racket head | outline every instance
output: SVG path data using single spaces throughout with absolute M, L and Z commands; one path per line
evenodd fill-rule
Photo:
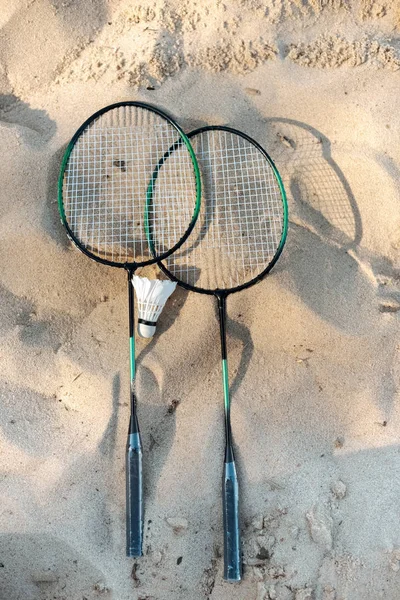
M 175 254 L 158 263 L 165 274 L 186 289 L 205 294 L 225 296 L 252 286 L 259 281 L 272 269 L 282 252 L 286 240 L 288 228 L 288 210 L 286 194 L 281 177 L 273 161 L 261 145 L 245 133 L 226 126 L 207 126 L 195 130 L 188 134 L 197 157 L 202 179 L 202 196 L 199 216 L 190 236 Z
M 96 112 L 81 125 L 70 141 L 63 157 L 58 183 L 58 204 L 61 220 L 70 238 L 81 251 L 92 259 L 107 265 L 131 269 L 151 264 L 169 256 L 181 246 L 192 231 L 199 213 L 201 198 L 201 180 L 196 156 L 186 135 L 174 120 L 156 107 L 141 102 L 127 101 L 109 105 Z M 149 245 L 149 223 L 159 242 L 157 255 Z

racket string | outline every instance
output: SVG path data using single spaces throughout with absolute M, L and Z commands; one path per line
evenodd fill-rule
M 80 136 L 72 149 L 65 172 L 63 201 L 67 221 L 73 234 L 83 246 L 101 258 L 121 263 L 152 259 L 145 228 L 146 201 L 149 184 L 153 180 L 153 193 L 148 207 L 148 220 L 159 249 L 169 250 L 180 241 L 193 217 L 193 200 L 196 196 L 196 184 L 192 159 L 178 132 L 169 122 L 151 111 L 133 106 L 108 111 L 95 120 Z M 160 160 L 178 143 L 178 147 L 155 173 Z
M 282 193 L 274 170 L 263 153 L 251 142 L 237 134 L 223 130 L 209 130 L 191 138 L 202 173 L 203 189 L 200 217 L 190 238 L 177 254 L 166 261 L 166 266 L 177 278 L 190 285 L 207 289 L 231 289 L 257 277 L 274 258 L 282 238 L 284 225 Z

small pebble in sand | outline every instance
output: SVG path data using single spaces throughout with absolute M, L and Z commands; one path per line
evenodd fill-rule
M 295 142 L 291 139 L 284 135 L 280 133 L 277 133 L 277 136 L 281 143 L 285 146 L 289 148 L 294 149 L 295 147 Z
M 334 495 L 337 499 L 343 499 L 346 495 L 347 489 L 345 484 L 340 480 L 338 480 L 331 485 L 331 490 Z
M 256 558 L 265 561 L 263 560 L 268 560 L 271 558 L 271 554 L 268 549 L 267 549 L 264 547 L 260 547 L 260 549 L 256 556 Z
M 300 589 L 295 592 L 295 600 L 313 600 L 313 592 L 312 588 L 302 588 L 304 589 Z
M 398 303 L 394 302 L 384 302 L 379 305 L 379 312 L 384 313 L 396 313 L 400 310 L 400 306 Z
M 248 88 L 245 88 L 246 93 L 250 95 L 257 96 L 257 95 L 261 95 L 261 91 L 258 89 L 252 88 L 246 87 Z
M 324 504 L 315 504 L 310 511 L 306 513 L 306 517 L 309 527 L 311 537 L 315 543 L 327 550 L 332 549 L 332 536 L 333 520 Z
M 175 517 L 171 517 L 166 519 L 167 524 L 172 528 L 175 534 L 180 534 L 188 528 L 188 522 L 185 518 Z
M 125 172 L 126 170 L 126 164 L 125 160 L 114 160 L 113 163 L 114 166 L 120 168 L 122 172 Z
M 335 439 L 334 446 L 337 450 L 338 449 L 342 448 L 344 445 L 344 441 L 345 443 L 344 437 L 340 436 L 339 436 Z

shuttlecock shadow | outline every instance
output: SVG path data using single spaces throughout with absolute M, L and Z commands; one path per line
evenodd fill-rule
M 166 333 L 174 323 L 178 316 L 187 297 L 187 291 L 177 286 L 176 290 L 168 300 L 157 322 L 156 333 L 149 341 L 136 340 L 139 351 L 136 360 L 136 385 L 138 401 L 138 414 L 145 454 L 150 454 L 151 459 L 146 461 L 151 467 L 146 469 L 144 481 L 146 495 L 151 498 L 157 488 L 157 483 L 174 441 L 176 426 L 176 411 L 183 398 L 184 390 L 181 397 L 171 397 L 167 385 L 165 390 L 163 384 L 164 377 L 167 382 L 171 378 L 151 356 L 160 336 Z M 145 346 L 139 349 L 142 344 Z

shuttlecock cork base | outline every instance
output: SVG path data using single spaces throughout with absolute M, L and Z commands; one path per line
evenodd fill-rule
M 140 337 L 145 338 L 149 338 L 153 337 L 154 334 L 156 329 L 156 322 L 147 321 L 139 318 L 138 321 L 138 333 Z
M 176 288 L 176 283 L 168 280 L 149 280 L 148 278 L 132 275 L 132 284 L 135 290 L 138 304 L 138 335 L 144 338 L 152 338 L 155 332 L 157 320 L 161 313 L 166 301 Z

